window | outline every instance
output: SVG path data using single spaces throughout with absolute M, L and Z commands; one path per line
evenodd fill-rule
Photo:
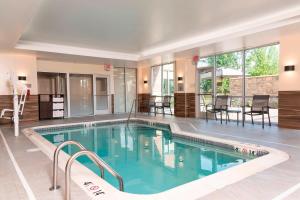
M 202 58 L 199 61 L 197 66 L 198 70 L 199 82 L 199 92 L 200 106 L 200 110 L 201 112 L 205 112 L 205 105 L 210 104 L 212 103 L 214 92 L 214 61 L 215 57 L 213 55 L 212 57 Z
M 163 65 L 163 83 L 162 94 L 163 96 L 168 95 L 173 95 L 174 93 L 174 77 L 173 68 L 173 64 L 174 63 L 170 64 Z
M 168 95 L 173 96 L 174 92 L 174 63 L 167 63 L 169 64 L 164 64 L 152 67 L 152 80 L 151 84 L 152 88 L 152 95 L 159 96 L 164 96 Z
M 243 104 L 243 52 L 232 52 L 223 54 L 216 56 L 216 94 L 219 95 L 227 95 L 231 98 L 229 98 L 230 103 L 229 101 L 231 107 L 241 107 Z
M 156 102 L 162 102 L 163 100 L 163 96 L 174 96 L 174 63 L 166 63 L 168 64 L 156 65 L 158 66 L 153 66 L 151 70 L 152 70 L 151 74 L 152 78 L 151 84 L 152 92 L 151 94 L 157 98 L 155 98 Z M 173 110 L 174 104 L 174 98 L 171 98 L 171 110 Z
M 278 101 L 279 79 L 279 45 L 271 45 L 273 46 L 268 46 L 257 48 L 247 50 L 245 56 L 245 96 L 245 103 L 247 107 L 251 106 L 253 95 L 270 95 L 270 99 L 269 103 L 271 108 L 270 111 L 271 121 L 276 122 L 278 121 Z M 254 120 L 260 120 L 260 118 L 254 118 Z
M 250 107 L 252 102 L 253 95 L 270 95 L 271 119 L 272 122 L 278 122 L 278 81 L 279 59 L 279 44 L 267 46 L 244 50 L 245 51 L 230 52 L 199 59 L 197 67 L 198 68 L 199 88 L 200 113 L 205 111 L 205 105 L 212 103 L 214 95 L 228 95 L 230 100 L 229 105 L 232 107 L 241 108 L 244 104 L 245 99 L 245 106 Z M 244 57 L 246 61 L 242 61 Z M 258 120 L 262 120 L 259 117 Z

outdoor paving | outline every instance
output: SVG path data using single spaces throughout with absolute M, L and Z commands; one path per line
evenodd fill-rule
M 300 182 L 300 158 L 299 154 L 300 150 L 300 131 L 296 130 L 281 129 L 276 126 L 261 128 L 261 125 L 256 125 L 246 124 L 244 128 L 233 122 L 221 125 L 220 121 L 210 120 L 207 124 L 204 120 L 194 119 L 185 119 L 168 116 L 164 118 L 160 115 L 155 116 L 150 116 L 150 118 L 162 119 L 176 122 L 182 130 L 199 134 L 203 134 L 222 138 L 263 145 L 278 149 L 284 151 L 289 154 L 290 159 L 285 162 L 251 176 L 238 182 L 218 190 L 200 199 L 207 200 L 215 200 L 213 199 L 230 200 L 265 200 L 272 199 Z M 14 137 L 11 127 L 0 127 L 13 153 L 37 199 L 62 199 L 63 190 L 55 192 L 49 192 L 52 162 L 46 155 L 39 151 L 29 153 L 25 150 L 36 148 L 22 133 L 18 138 Z M 1 183 L 6 180 L 11 180 L 10 185 L 15 185 L 17 191 L 20 198 L 17 199 L 26 199 L 26 195 L 10 161 L 0 139 L 0 177 Z M 108 119 L 124 118 L 128 115 L 103 115 L 92 117 L 76 118 L 60 120 L 44 121 L 33 123 L 23 127 L 51 124 L 78 122 Z M 73 199 L 88 199 L 86 195 L 74 184 L 72 188 Z M 300 188 L 284 199 L 293 200 L 300 200 Z M 1 195 L 1 186 L 0 189 L 0 199 L 15 199 L 17 197 L 3 198 Z M 59 182 L 63 183 L 62 177 L 64 176 L 60 170 Z M 149 115 L 137 115 L 142 118 L 149 118 Z M 10 173 L 1 174 L 2 170 L 10 171 Z M 3 165 L 3 160 L 7 163 Z

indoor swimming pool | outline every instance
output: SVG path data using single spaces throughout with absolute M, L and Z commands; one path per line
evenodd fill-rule
M 117 172 L 123 177 L 125 192 L 136 194 L 152 194 L 159 193 L 196 180 L 200 179 L 246 162 L 257 157 L 255 155 L 243 154 L 232 148 L 224 147 L 177 136 L 176 134 L 172 134 L 168 125 L 147 123 L 138 121 L 127 124 L 124 122 L 94 123 L 89 125 L 83 124 L 72 126 L 57 127 L 36 129 L 35 131 L 51 143 L 57 145 L 68 140 L 74 140 L 80 143 L 87 149 L 94 152 Z M 100 173 L 96 165 L 87 157 L 83 156 L 78 159 L 78 161 L 96 173 Z M 118 189 L 118 182 L 111 176 L 105 172 L 105 180 Z M 69 146 L 62 149 L 68 154 L 73 154 L 78 151 L 77 147 Z

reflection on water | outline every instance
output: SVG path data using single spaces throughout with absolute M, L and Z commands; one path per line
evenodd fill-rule
M 56 132 L 43 136 L 48 140 L 56 145 L 67 140 L 74 140 L 79 142 L 89 150 L 93 151 L 116 170 L 124 178 L 125 191 L 130 193 L 145 194 L 151 194 L 161 192 L 177 186 L 209 175 L 225 169 L 245 162 L 249 159 L 235 152 L 211 146 L 190 143 L 186 141 L 178 139 L 172 139 L 169 131 L 156 129 L 142 125 L 132 124 L 127 127 L 125 124 L 119 125 L 96 127 L 67 131 Z M 81 157 L 78 160 L 92 170 L 99 174 L 97 167 L 86 157 Z M 117 182 L 113 177 L 106 173 L 105 179 L 117 188 L 118 186 Z M 66 147 L 64 151 L 71 154 L 79 150 L 75 147 Z

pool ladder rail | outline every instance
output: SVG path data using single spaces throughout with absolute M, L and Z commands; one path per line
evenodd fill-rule
M 132 103 L 129 115 L 127 121 L 127 126 L 128 126 L 133 110 L 134 105 L 135 107 L 135 115 L 134 115 L 136 118 L 136 114 L 137 108 L 136 110 L 137 104 L 136 103 L 137 99 L 134 99 L 132 102 Z
M 58 166 L 58 159 L 59 153 L 62 149 L 64 147 L 68 145 L 74 145 L 76 146 L 81 150 L 76 153 L 70 157 L 66 164 L 65 171 L 65 194 L 64 199 L 66 200 L 70 200 L 71 198 L 70 187 L 71 167 L 74 161 L 79 157 L 85 155 L 89 157 L 100 169 L 100 175 L 103 180 L 104 178 L 104 169 L 106 170 L 118 180 L 119 184 L 119 189 L 120 191 L 124 191 L 124 185 L 123 178 L 106 163 L 93 152 L 88 150 L 78 142 L 71 140 L 64 142 L 57 147 L 54 153 L 53 160 L 53 169 L 52 186 L 48 189 L 51 191 L 59 189 L 61 187 L 57 184 Z

